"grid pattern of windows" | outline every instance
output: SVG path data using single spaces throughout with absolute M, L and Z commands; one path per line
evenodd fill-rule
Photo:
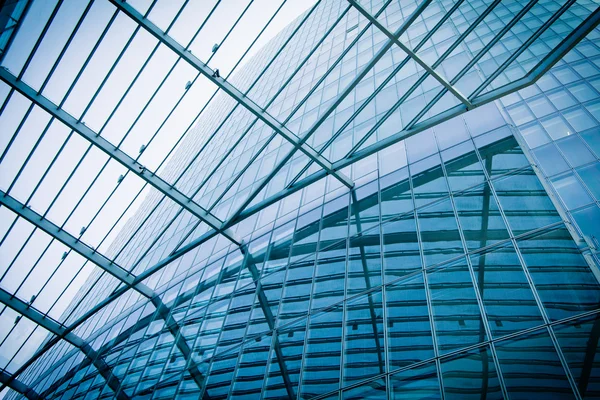
M 596 354 L 600 327 L 597 242 L 600 217 L 598 137 L 600 94 L 599 4 L 592 0 L 531 0 L 319 1 L 285 28 L 230 77 L 255 43 L 229 61 L 219 49 L 259 4 L 252 1 L 228 9 L 231 22 L 214 27 L 215 13 L 224 12 L 220 0 L 210 7 L 187 2 L 101 0 L 88 2 L 31 2 L 21 31 L 39 26 L 37 37 L 16 32 L 7 39 L 29 51 L 2 53 L 2 124 L 10 134 L 2 141 L 2 250 L 7 261 L 0 278 L 1 318 L 13 326 L 4 329 L 0 346 L 2 382 L 11 398 L 292 398 L 592 398 L 599 396 Z M 210 84 L 218 86 L 211 98 L 200 92 Z M 205 16 L 200 28 L 186 17 Z

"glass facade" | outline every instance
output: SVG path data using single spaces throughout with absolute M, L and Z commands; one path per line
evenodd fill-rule
M 227 81 L 245 95 L 239 100 L 226 88 L 209 103 L 159 175 L 208 214 L 201 218 L 159 188 L 148 165 L 129 178 L 153 185 L 102 253 L 65 252 L 59 266 L 42 279 L 47 283 L 76 257 L 91 261 L 85 279 L 60 312 L 40 303 L 45 287 L 25 292 L 47 251 L 29 246 L 28 232 L 8 236 L 8 222 L 1 245 L 21 250 L 9 251 L 0 286 L 13 298 L 34 297 L 20 308 L 6 299 L 2 315 L 9 324 L 31 306 L 59 327 L 25 318 L 2 330 L 0 350 L 6 398 L 91 399 L 255 399 L 591 399 L 600 398 L 600 264 L 597 252 L 600 235 L 600 29 L 592 30 L 532 84 L 488 101 L 476 102 L 526 77 L 600 10 L 596 1 L 439 0 L 422 2 L 325 0 L 317 3 L 272 39 Z M 58 98 L 53 99 L 91 130 L 120 145 L 130 133 L 110 128 L 111 118 Z M 4 198 L 34 198 L 35 190 L 19 183 L 21 173 L 7 167 L 1 183 Z M 162 19 L 153 2 L 132 1 L 132 7 L 165 32 L 185 12 Z M 289 140 L 269 124 L 271 116 L 302 141 Z M 9 51 L 1 63 L 10 71 L 18 71 L 20 60 Z M 42 94 L 45 85 L 24 70 L 22 80 Z M 128 273 L 125 278 L 92 257 L 99 254 Z M 73 232 L 68 216 L 50 213 L 48 217 Z M 28 216 L 5 199 L 1 212 Z M 6 101 L 6 112 L 25 113 L 25 106 Z M 10 141 L 3 164 L 18 160 Z M 395 33 L 406 49 L 386 39 L 385 30 Z M 3 99 L 15 84 L 3 77 Z M 173 27 L 173 36 L 181 43 L 190 39 Z M 50 241 L 50 229 L 40 225 L 37 233 Z M 29 265 L 23 278 L 12 265 Z M 128 9 L 106 2 L 116 14 Z M 251 104 L 269 114 L 260 118 Z M 464 106 L 473 109 L 463 114 L 453 112 Z M 68 126 L 68 117 L 55 115 L 57 119 Z M 211 218 L 225 222 L 217 230 Z M 45 211 L 33 201 L 32 211 Z M 65 244 L 77 252 L 77 244 Z

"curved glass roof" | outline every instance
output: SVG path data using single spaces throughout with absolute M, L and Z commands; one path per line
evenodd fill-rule
M 110 302 L 146 299 L 159 309 L 164 304 L 153 288 L 155 274 L 186 253 L 214 237 L 247 252 L 238 228 L 247 218 L 327 176 L 344 192 L 355 187 L 347 167 L 424 130 L 534 83 L 600 23 L 600 6 L 594 1 L 568 0 L 559 8 L 557 2 L 486 0 L 427 0 L 403 3 L 401 14 L 396 1 L 259 1 L 119 0 L 61 1 L 14 0 L 5 2 L 0 15 L 0 128 L 0 304 L 0 382 L 18 392 L 27 393 L 28 387 L 18 377 L 56 343 L 80 349 L 84 356 L 94 360 L 94 350 L 86 341 L 85 323 Z M 365 114 L 374 99 L 385 95 L 386 83 L 398 74 L 416 73 L 417 78 L 396 103 L 349 148 L 342 146 L 346 127 Z M 375 32 L 376 43 L 353 74 L 344 75 L 343 89 L 322 99 L 323 87 L 338 78 L 345 62 L 363 46 L 360 39 L 368 31 Z M 314 56 L 323 42 L 340 39 L 332 34 L 339 23 L 357 20 L 345 33 L 336 63 L 321 66 Z M 441 55 L 432 50 L 450 21 L 468 14 L 474 20 Z M 386 135 L 377 134 L 418 89 L 430 92 L 427 103 L 411 103 L 411 114 Z M 322 30 L 322 39 L 295 55 L 288 52 L 303 29 Z M 214 180 L 248 142 L 260 134 L 261 138 L 230 177 Z M 330 118 L 349 96 L 361 96 L 362 102 L 343 124 L 334 125 Z M 389 77 L 374 88 L 363 84 L 373 71 L 385 68 L 392 52 L 396 61 Z M 479 38 L 480 48 L 459 62 L 451 56 L 464 41 Z M 315 71 L 322 76 L 313 87 L 300 86 L 304 71 Z M 293 105 L 276 102 L 279 94 L 293 89 L 299 93 Z M 483 64 L 499 47 L 510 50 L 503 62 Z M 337 19 L 320 21 L 320 8 L 338 7 Z M 310 118 L 297 119 L 314 100 L 323 104 Z M 230 131 L 228 121 L 245 120 L 245 131 Z M 289 59 L 286 71 L 273 71 L 274 60 Z M 274 73 L 284 74 L 283 85 L 273 86 L 269 77 Z M 272 146 L 284 148 L 279 157 L 265 156 Z M 297 173 L 292 178 L 279 172 L 293 167 Z M 200 115 L 216 116 L 197 126 Z M 177 243 L 163 240 L 179 234 Z M 342 154 L 330 151 L 333 147 L 346 149 Z M 259 178 L 248 182 L 252 170 Z M 272 51 L 257 52 L 264 46 Z

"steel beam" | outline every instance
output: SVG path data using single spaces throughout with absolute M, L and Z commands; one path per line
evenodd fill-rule
M 301 141 L 299 137 L 278 121 L 246 96 L 234 86 L 223 78 L 219 77 L 217 73 L 195 56 L 140 13 L 132 6 L 125 2 L 117 0 L 109 0 L 112 4 L 151 34 L 163 44 L 172 50 L 180 57 L 185 60 L 209 80 L 216 85 L 263 122 L 292 144 L 294 148 L 301 151 L 349 188 L 353 188 L 354 184 L 351 179 L 340 172 L 332 170 L 332 163 L 322 156 L 314 149 Z
M 154 173 L 148 170 L 141 164 L 72 116 L 62 109 L 58 107 L 48 99 L 40 94 L 21 80 L 19 80 L 4 68 L 0 68 L 0 79 L 15 89 L 31 101 L 87 140 L 142 179 L 161 192 L 166 196 L 195 216 L 217 230 L 237 245 L 241 245 L 241 241 L 234 233 L 227 230 L 221 230 L 222 222 L 218 219 Z
M 134 289 L 147 298 L 152 298 L 156 296 L 153 290 L 148 287 L 144 283 L 134 283 L 135 276 L 131 274 L 78 239 L 16 200 L 2 191 L 0 191 L 0 203 L 18 215 L 73 250 L 111 275 L 127 286 Z
M 112 373 L 111 369 L 92 347 L 84 340 L 72 332 L 68 331 L 64 326 L 53 319 L 43 314 L 35 308 L 0 288 L 0 302 L 22 315 L 53 334 L 64 339 L 67 342 L 81 350 L 97 369 L 104 378 L 109 386 L 116 394 L 118 399 L 127 400 L 130 398 L 125 393 L 119 390 L 121 383 Z M 7 385 L 12 385 L 15 381 L 14 376 L 10 376 L 3 384 Z
M 35 391 L 24 383 L 16 379 L 10 374 L 4 370 L 0 370 L 0 382 L 30 400 L 38 400 L 43 399 Z
M 399 40 L 399 35 L 396 35 L 391 32 L 357 2 L 354 0 L 348 0 L 358 11 L 399 47 L 411 58 L 417 63 L 433 77 L 437 80 L 449 91 L 465 105 L 467 109 L 471 109 L 473 104 L 458 90 L 424 61 L 412 50 Z

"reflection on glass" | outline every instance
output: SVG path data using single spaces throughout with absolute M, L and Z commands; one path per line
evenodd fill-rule
M 489 347 L 486 346 L 467 353 L 446 359 L 441 362 L 441 370 L 445 399 L 452 400 L 478 400 L 482 399 L 491 400 L 501 400 L 503 398 L 497 374 Z
M 359 293 L 381 284 L 381 250 L 379 229 L 374 229 L 349 239 L 348 272 L 348 295 Z
M 420 270 L 421 266 L 421 259 L 419 249 L 414 215 L 412 213 L 408 216 L 386 224 L 382 226 L 383 232 L 383 247 L 385 281 L 387 282 L 409 273 Z
M 498 196 L 501 205 L 514 235 L 518 235 L 528 231 L 533 230 L 560 221 L 560 218 L 555 208 L 533 170 L 527 169 L 516 174 L 508 176 L 492 182 Z
M 582 312 L 597 309 L 600 305 L 600 287 L 597 280 L 566 229 L 560 228 L 540 236 L 519 241 L 518 244 L 537 291 L 551 320 L 557 320 L 575 315 Z
M 382 299 L 382 293 L 379 291 L 349 302 L 346 306 L 345 340 L 344 357 L 344 384 L 366 379 L 385 372 L 384 335 Z
M 302 368 L 302 383 L 300 393 L 300 398 L 309 398 L 319 394 L 325 393 L 339 388 L 341 361 L 342 327 L 342 319 L 343 311 L 342 307 L 338 307 L 310 318 L 306 348 L 304 350 L 304 360 Z
M 590 316 L 573 321 L 566 324 L 555 325 L 553 328 L 572 375 L 576 382 L 579 392 L 584 399 L 595 399 L 600 398 L 600 353 L 598 350 L 600 335 L 600 314 L 595 314 Z
M 535 326 L 544 323 L 541 314 L 515 251 L 511 244 L 488 253 L 478 254 L 470 257 L 475 274 L 481 298 L 482 298 L 492 334 L 497 337 Z
M 414 277 L 407 278 L 385 288 L 386 292 L 387 325 L 388 343 L 388 355 L 391 369 L 396 369 L 434 356 L 433 343 L 425 290 L 422 274 L 418 273 Z
M 418 219 L 426 267 L 437 264 L 454 257 L 464 252 L 450 199 L 441 202 L 425 208 L 418 211 Z
M 363 399 L 368 400 L 383 400 L 387 399 L 385 380 L 384 378 L 380 378 L 365 384 L 364 385 L 347 390 L 342 393 L 342 400 L 361 400 Z
M 441 267 L 427 273 L 437 339 L 439 353 L 442 354 L 484 341 L 486 336 L 470 274 L 465 259 L 461 260 L 446 266 Z
M 516 400 L 526 400 L 537 399 L 541 400 L 552 399 L 573 399 L 574 395 L 568 382 L 567 377 L 559 359 L 554 346 L 546 330 L 544 329 L 535 333 L 509 340 L 498 342 L 495 346 L 501 370 L 510 398 Z
M 488 184 L 479 187 L 460 194 L 454 198 L 458 216 L 468 248 L 472 250 L 484 247 L 508 238 L 509 236 L 499 210 L 495 199 Z
M 418 367 L 400 372 L 389 377 L 390 383 L 391 399 L 413 400 L 428 399 L 428 400 L 441 399 L 440 388 L 437 375 L 436 366 L 433 362 Z

